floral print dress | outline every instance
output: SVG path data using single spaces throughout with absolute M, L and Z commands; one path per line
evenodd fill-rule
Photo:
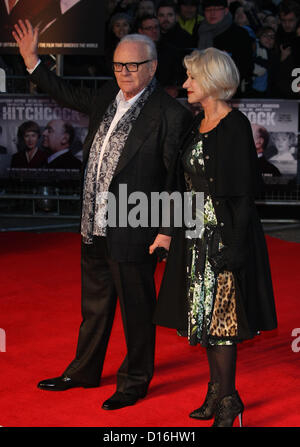
M 191 345 L 195 345 L 200 342 L 203 346 L 219 344 L 233 344 L 230 340 L 210 336 L 210 329 L 213 316 L 217 282 L 217 276 L 212 269 L 208 259 L 210 247 L 214 245 L 214 249 L 218 250 L 223 246 L 217 224 L 217 220 L 212 200 L 209 194 L 208 186 L 204 174 L 203 137 L 200 133 L 197 137 L 186 150 L 182 160 L 184 171 L 187 190 L 192 192 L 204 192 L 203 210 L 196 209 L 195 213 L 202 213 L 203 229 L 197 238 L 191 238 L 187 240 L 187 275 L 188 313 L 188 340 Z

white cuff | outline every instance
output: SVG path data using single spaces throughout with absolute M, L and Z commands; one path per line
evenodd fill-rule
M 31 74 L 34 72 L 34 71 L 38 66 L 41 62 L 40 58 L 34 68 L 30 69 L 27 69 L 28 73 Z

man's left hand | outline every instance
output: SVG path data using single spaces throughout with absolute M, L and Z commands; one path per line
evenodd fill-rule
M 157 247 L 162 247 L 169 251 L 169 249 L 171 241 L 171 236 L 164 235 L 162 234 L 158 234 L 155 239 L 153 243 L 149 248 L 149 253 L 152 254 Z

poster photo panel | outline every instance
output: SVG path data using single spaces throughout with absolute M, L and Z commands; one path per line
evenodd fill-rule
M 23 20 L 28 19 L 34 27 L 39 26 L 39 54 L 104 54 L 105 16 L 105 1 L 100 0 L 0 0 L 0 54 L 17 54 L 18 50 L 17 45 L 12 35 L 13 28 L 19 19 Z
M 80 172 L 82 161 L 82 154 L 84 141 L 87 134 L 88 124 L 88 117 L 77 111 L 61 107 L 52 99 L 44 95 L 36 97 L 28 95 L 2 95 L 0 97 L 0 175 L 2 179 L 21 176 L 25 178 L 36 177 L 44 175 L 51 171 L 53 175 L 57 170 L 67 179 L 71 171 Z
M 262 172 L 265 184 L 278 185 L 287 185 L 297 183 L 298 159 L 299 108 L 299 101 L 289 100 L 263 99 L 242 99 L 232 102 L 232 106 L 237 108 L 247 116 L 251 124 L 256 149 L 260 168 Z

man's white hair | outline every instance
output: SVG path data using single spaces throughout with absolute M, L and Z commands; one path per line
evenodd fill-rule
M 149 57 L 149 59 L 153 60 L 157 60 L 157 53 L 155 44 L 152 39 L 145 35 L 139 34 L 128 34 L 123 37 L 118 44 L 117 47 L 124 42 L 140 42 L 146 44 Z

